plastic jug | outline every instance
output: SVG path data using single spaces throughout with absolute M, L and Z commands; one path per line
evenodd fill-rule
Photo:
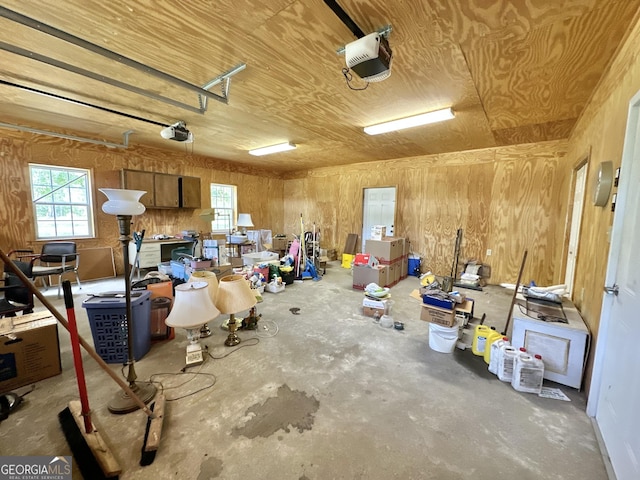
M 486 340 L 484 352 L 483 356 L 485 363 L 490 364 L 490 356 L 492 351 L 491 347 L 493 343 L 503 338 L 501 334 L 492 328 L 491 332 L 487 335 Z
M 520 353 L 515 357 L 513 376 L 511 381 L 513 388 L 521 392 L 532 393 L 539 394 L 542 388 L 544 372 L 544 364 L 540 355 L 531 356 L 525 353 Z
M 487 338 L 487 336 L 493 331 L 488 326 L 482 325 L 477 325 L 475 328 L 474 335 L 472 343 L 472 353 L 479 356 L 483 356 L 484 354 Z
M 498 368 L 497 375 L 500 380 L 506 382 L 511 382 L 513 375 L 514 358 L 518 355 L 518 351 L 513 347 L 509 345 L 504 345 L 501 347 L 501 351 L 499 355 Z
M 493 374 L 497 375 L 500 357 L 502 352 L 500 347 L 510 345 L 509 339 L 505 336 L 495 341 L 491 344 L 490 351 L 490 357 L 488 369 Z

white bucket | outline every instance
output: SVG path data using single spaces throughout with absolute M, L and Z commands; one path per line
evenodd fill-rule
M 457 322 L 451 327 L 442 326 L 434 323 L 430 323 L 429 328 L 429 347 L 433 350 L 442 353 L 452 353 L 455 349 L 456 344 L 458 340 L 458 323 Z

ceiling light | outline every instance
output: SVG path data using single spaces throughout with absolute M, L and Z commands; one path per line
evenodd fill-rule
M 374 135 L 390 132 L 437 122 L 448 120 L 454 118 L 454 114 L 451 108 L 447 108 L 401 119 L 370 126 L 364 128 L 365 134 Z
M 290 143 L 286 142 L 288 143 L 283 143 L 266 147 L 250 150 L 249 154 L 256 156 L 260 156 L 275 153 L 291 150 L 297 148 L 295 144 Z

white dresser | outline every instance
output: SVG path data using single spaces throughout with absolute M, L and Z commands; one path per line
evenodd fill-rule
M 530 354 L 541 354 L 545 367 L 544 378 L 573 388 L 580 389 L 584 371 L 585 361 L 590 343 L 590 333 L 579 313 L 572 303 L 566 299 L 561 306 L 568 323 L 563 323 L 539 320 L 537 311 L 541 310 L 548 318 L 553 316 L 552 309 L 538 308 L 530 303 L 529 312 L 526 307 L 526 300 L 518 294 L 517 300 L 512 312 L 512 331 L 510 337 L 513 346 L 517 348 L 524 346 Z

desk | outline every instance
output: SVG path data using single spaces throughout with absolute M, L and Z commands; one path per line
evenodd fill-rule
M 194 243 L 190 240 L 176 239 L 170 239 L 166 240 L 143 240 L 140 250 L 138 260 L 138 268 L 155 268 L 159 263 L 171 260 L 171 253 L 173 249 L 192 245 Z M 136 256 L 136 244 L 134 240 L 129 243 L 129 263 L 133 266 Z

